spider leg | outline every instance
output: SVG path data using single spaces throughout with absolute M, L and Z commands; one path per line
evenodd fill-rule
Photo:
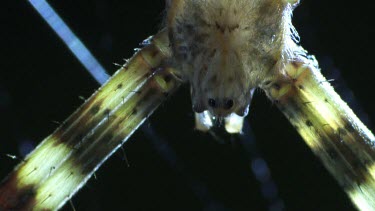
M 148 118 L 157 107 L 166 99 L 168 95 L 176 90 L 180 83 L 176 81 L 170 72 L 170 68 L 164 68 L 165 71 L 157 71 L 163 66 L 163 62 L 170 56 L 166 31 L 162 31 L 154 37 L 149 44 L 138 52 L 95 93 L 52 134 L 45 139 L 37 148 L 26 157 L 24 162 L 20 163 L 10 175 L 0 183 L 0 210 L 57 210 L 67 202 L 87 181 L 102 164 L 125 142 L 144 120 Z
M 296 61 L 290 62 L 285 68 L 286 75 L 280 76 L 277 82 L 278 86 L 274 86 L 265 90 L 267 94 L 275 103 L 301 135 L 306 143 L 316 155 L 320 158 L 327 169 L 338 182 L 354 203 L 361 210 L 375 210 L 375 177 L 375 137 L 353 112 L 334 90 L 333 88 L 320 72 L 314 59 L 310 58 L 300 58 Z

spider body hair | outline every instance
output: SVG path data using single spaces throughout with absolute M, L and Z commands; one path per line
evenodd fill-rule
M 208 110 L 213 117 L 225 117 L 233 113 L 242 116 L 246 116 L 251 99 L 251 90 L 261 86 L 270 85 L 288 61 L 293 60 L 296 54 L 300 54 L 301 50 L 295 42 L 296 33 L 291 23 L 292 12 L 298 2 L 291 3 L 285 0 L 173 0 L 167 2 L 167 27 L 173 54 L 171 64 L 178 69 L 183 80 L 191 84 L 191 90 L 193 110 L 198 113 Z

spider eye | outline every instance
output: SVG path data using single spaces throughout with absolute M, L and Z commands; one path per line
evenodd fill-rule
M 234 101 L 231 99 L 227 100 L 226 100 L 224 105 L 224 109 L 228 110 L 232 108 L 234 104 Z
M 217 104 L 215 100 L 211 98 L 208 100 L 208 105 L 213 108 L 216 108 L 217 106 Z

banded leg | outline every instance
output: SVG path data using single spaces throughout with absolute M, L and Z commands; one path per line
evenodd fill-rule
M 15 169 L 0 185 L 0 210 L 57 210 L 78 191 L 109 156 L 116 151 L 138 127 L 157 107 L 166 97 L 166 93 L 172 93 L 179 85 L 168 69 L 160 70 L 163 61 L 170 56 L 166 32 L 161 32 L 152 39 L 150 44 L 134 55 L 126 65 L 115 73 L 113 77 L 91 97 L 53 133 L 48 137 L 31 153 L 26 157 L 25 161 L 19 164 Z
M 271 87 L 265 90 L 268 95 L 277 105 L 297 130 L 310 148 L 322 161 L 325 166 L 335 178 L 357 207 L 361 210 L 375 210 L 375 137 L 357 117 L 342 99 L 338 95 L 326 79 L 321 74 L 314 61 L 303 60 L 300 62 L 292 62 L 286 66 L 286 71 L 287 77 L 282 77 Z

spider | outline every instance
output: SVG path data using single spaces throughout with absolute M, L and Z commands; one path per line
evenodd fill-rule
M 87 94 L 88 96 L 89 94 L 89 90 Z M 62 120 L 64 117 L 61 117 Z M 214 158 L 214 155 L 210 155 L 213 156 Z M 68 111 L 67 113 L 69 113 Z M 67 116 L 66 114 L 65 116 Z M 91 86 L 92 86 L 92 85 L 91 84 Z M 186 99 L 186 96 L 185 97 Z M 78 104 L 78 103 L 77 102 L 77 104 Z M 258 108 L 259 108 L 259 107 L 258 106 Z M 171 107 L 171 109 L 172 109 L 172 108 Z M 264 121 L 264 120 L 263 119 L 263 121 Z M 275 127 L 276 127 L 276 126 L 275 125 Z

